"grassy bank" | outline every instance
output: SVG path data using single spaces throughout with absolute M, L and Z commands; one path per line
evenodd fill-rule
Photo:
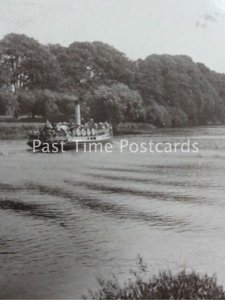
M 33 130 L 36 128 L 38 128 L 43 125 L 43 123 L 39 123 L 21 122 L 1 122 L 0 125 L 0 139 L 23 139 L 28 137 L 28 135 L 29 131 Z

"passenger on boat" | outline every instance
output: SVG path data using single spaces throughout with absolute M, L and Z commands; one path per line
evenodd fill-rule
M 88 123 L 89 127 L 89 128 L 93 128 L 94 126 L 94 120 L 91 118 Z

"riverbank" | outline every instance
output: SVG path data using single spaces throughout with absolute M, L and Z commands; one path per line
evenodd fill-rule
M 22 139 L 27 138 L 29 131 L 40 128 L 45 123 L 37 122 L 11 122 L 6 121 L 4 122 L 0 122 L 0 139 Z M 147 123 L 135 123 L 128 122 L 124 123 L 120 123 L 114 130 L 114 134 L 117 135 L 123 134 L 138 133 L 136 134 L 143 132 L 143 131 L 147 131 L 155 128 L 156 127 L 152 125 Z
M 0 139 L 22 139 L 27 138 L 29 131 L 31 131 L 35 129 L 39 128 L 45 123 L 33 122 L 34 123 L 28 122 L 1 122 L 0 125 Z
M 156 128 L 155 126 L 149 123 L 124 122 L 119 124 L 118 124 L 116 128 L 113 130 L 116 135 L 125 134 L 138 133 L 136 134 L 151 130 Z

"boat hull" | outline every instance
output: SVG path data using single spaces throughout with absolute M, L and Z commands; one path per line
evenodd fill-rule
M 41 141 L 38 139 L 33 139 L 28 141 L 27 144 L 32 148 L 34 152 L 38 151 L 47 152 L 57 152 L 70 150 L 74 150 L 84 149 L 87 151 L 97 151 L 94 149 L 98 149 L 97 145 L 102 144 L 110 143 L 113 141 L 112 140 L 111 136 L 107 135 L 105 136 L 98 137 L 97 135 L 93 140 L 93 137 L 87 138 L 87 137 L 68 140 L 57 140 L 45 141 Z

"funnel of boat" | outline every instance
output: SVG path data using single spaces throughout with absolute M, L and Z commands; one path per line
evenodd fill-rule
M 76 100 L 75 103 L 75 124 L 78 126 L 82 125 L 81 124 L 80 108 L 80 105 L 79 100 Z

